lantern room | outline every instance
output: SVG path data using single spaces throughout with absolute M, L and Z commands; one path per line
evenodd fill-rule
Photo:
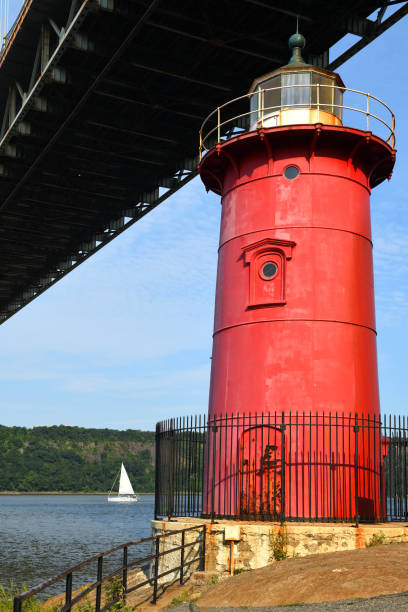
M 344 84 L 339 75 L 318 67 L 307 64 L 300 53 L 305 44 L 305 38 L 298 32 L 289 38 L 289 46 L 292 51 L 292 56 L 288 64 L 272 72 L 255 79 L 249 91 L 251 116 L 250 125 L 251 130 L 261 127 L 272 127 L 285 125 L 322 123 L 332 125 L 342 125 L 342 104 Z

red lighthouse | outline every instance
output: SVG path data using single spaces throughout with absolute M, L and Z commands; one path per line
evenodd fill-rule
M 261 466 L 254 465 L 254 486 L 245 485 L 243 471 L 252 463 L 250 445 L 264 459 L 274 451 L 274 462 L 287 463 L 294 443 L 269 423 L 271 417 L 287 420 L 307 414 L 310 422 L 329 418 L 379 418 L 379 406 L 370 211 L 370 189 L 390 176 L 394 162 L 394 119 L 390 110 L 373 96 L 346 89 L 339 75 L 304 63 L 300 52 L 306 40 L 298 33 L 288 40 L 293 53 L 288 65 L 255 80 L 248 95 L 218 109 L 205 123 L 202 131 L 203 155 L 199 170 L 205 187 L 221 195 L 222 205 L 209 407 L 209 419 L 257 415 L 270 419 L 267 425 L 243 426 L 227 449 L 221 441 L 216 455 L 227 454 L 231 460 L 228 472 L 221 474 L 217 459 L 207 472 L 219 473 L 213 493 L 220 500 L 216 512 L 223 514 L 227 502 L 230 514 L 242 512 L 242 499 L 252 510 L 265 503 L 265 492 L 254 496 L 253 489 L 266 489 Z M 303 443 L 302 454 L 329 453 L 330 432 L 323 452 L 321 433 Z M 380 485 L 378 473 L 369 484 L 370 494 L 360 486 L 359 495 L 369 506 Z M 240 480 L 234 488 L 236 492 L 226 503 L 221 490 L 230 478 Z M 298 461 L 291 461 L 285 477 L 299 484 Z M 291 495 L 285 497 L 285 516 L 305 516 L 305 512 L 291 507 Z M 315 517 L 326 513 L 318 493 L 313 501 Z M 351 440 L 340 453 L 356 454 Z M 273 489 L 284 486 L 275 474 Z M 330 486 L 331 473 L 326 474 L 326 486 Z M 373 441 L 368 435 L 364 452 Z M 355 97 L 346 103 L 345 96 Z

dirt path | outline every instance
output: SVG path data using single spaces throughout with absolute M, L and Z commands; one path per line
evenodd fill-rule
M 404 593 L 359 600 L 345 600 L 334 602 L 327 602 L 315 604 L 299 604 L 295 609 L 301 612 L 408 612 L 408 593 Z M 207 608 L 201 608 L 195 607 L 195 604 L 183 604 L 169 609 L 169 612 L 241 612 L 245 609 L 245 612 L 294 612 L 294 605 L 286 606 L 256 607 L 233 608 L 229 607 Z
M 386 545 L 356 550 L 322 554 L 307 557 L 287 559 L 275 564 L 256 570 L 245 572 L 206 588 L 195 602 L 194 607 L 199 609 L 218 608 L 253 608 L 278 606 L 280 611 L 284 610 L 283 606 L 295 606 L 301 604 L 314 604 L 320 602 L 337 602 L 336 605 L 305 607 L 314 610 L 356 610 L 361 609 L 372 610 L 408 610 L 408 597 L 402 591 L 408 591 L 408 543 Z M 398 608 L 393 607 L 392 598 L 388 598 L 387 607 L 361 608 L 361 599 L 397 593 L 402 594 L 396 598 Z M 345 602 L 338 600 L 352 600 L 345 608 Z

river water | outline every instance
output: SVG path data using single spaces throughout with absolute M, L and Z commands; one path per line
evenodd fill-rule
M 19 586 L 25 584 L 30 588 L 98 553 L 121 544 L 151 536 L 150 522 L 154 512 L 154 495 L 140 495 L 137 503 L 123 504 L 107 502 L 106 496 L 98 495 L 0 495 L 0 584 L 8 585 L 11 579 Z M 77 588 L 96 579 L 96 563 L 74 576 L 73 587 Z M 136 558 L 150 554 L 150 544 L 145 544 L 130 554 L 136 554 Z M 47 590 L 46 595 L 63 592 L 66 588 L 64 582 L 60 582 Z M 117 554 L 106 564 L 105 571 L 121 565 L 120 558 Z

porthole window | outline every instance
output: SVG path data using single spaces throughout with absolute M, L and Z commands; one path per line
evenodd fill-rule
M 296 178 L 299 174 L 299 169 L 295 166 L 288 166 L 284 171 L 284 175 L 287 179 L 292 180 Z
M 269 261 L 262 265 L 261 272 L 261 277 L 265 279 L 266 280 L 270 280 L 275 277 L 278 271 L 278 267 L 276 263 Z

